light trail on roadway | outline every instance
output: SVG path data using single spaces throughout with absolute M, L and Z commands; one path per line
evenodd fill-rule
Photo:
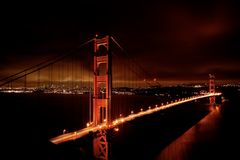
M 157 112 L 163 110 L 179 105 L 185 103 L 196 100 L 209 97 L 222 95 L 220 94 L 222 93 L 207 93 L 207 94 L 196 96 L 189 97 L 187 98 L 183 98 L 176 100 L 171 103 L 168 103 L 164 105 L 159 105 L 161 106 L 155 105 L 155 107 L 153 108 L 148 108 L 150 109 L 143 111 L 142 109 L 141 111 L 137 113 L 133 113 L 133 111 L 131 111 L 131 114 L 125 117 L 123 117 L 116 119 L 111 122 L 113 123 L 108 125 L 105 123 L 100 124 L 102 125 L 93 126 L 89 126 L 85 128 L 72 132 L 60 135 L 49 140 L 53 143 L 56 144 L 58 144 L 63 143 L 69 141 L 75 140 L 84 136 L 85 136 L 91 132 L 95 132 L 99 130 L 106 129 L 110 129 L 115 127 L 119 125 L 132 120 L 136 118 L 140 117 Z

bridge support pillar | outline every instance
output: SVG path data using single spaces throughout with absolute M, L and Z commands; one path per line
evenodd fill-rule
M 211 74 L 209 74 L 209 93 L 215 93 L 215 76 Z M 214 105 L 215 103 L 215 96 L 211 96 L 213 97 L 209 97 L 210 105 Z
M 101 160 L 99 159 L 104 160 L 108 160 L 109 153 L 108 150 L 109 152 L 109 147 L 107 139 L 107 131 L 105 130 L 101 130 L 99 131 L 95 133 L 94 132 L 93 147 L 93 153 L 95 158 Z
M 111 53 L 109 49 L 109 36 L 106 36 L 102 38 L 95 38 L 94 43 L 94 85 L 93 90 L 94 88 L 93 95 L 93 122 L 94 126 L 102 125 L 106 125 L 106 128 L 111 122 L 111 101 L 112 79 L 112 70 L 111 57 Z M 109 149 L 107 139 L 107 130 L 103 130 L 100 128 L 98 132 L 94 135 L 93 144 L 93 155 L 94 155 L 96 159 L 102 159 L 106 160 L 108 159 Z

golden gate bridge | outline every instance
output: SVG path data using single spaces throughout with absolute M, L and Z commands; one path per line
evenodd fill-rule
M 145 71 L 142 66 L 137 63 L 112 36 L 99 37 L 96 37 L 83 43 L 77 48 L 69 52 L 53 57 L 10 76 L 1 79 L 1 92 L 14 93 L 22 92 L 25 93 L 35 93 L 76 94 L 87 94 L 89 97 L 88 103 L 89 103 L 88 117 L 83 119 L 84 126 L 80 129 L 69 133 L 64 133 L 49 140 L 53 143 L 58 144 L 77 139 L 87 135 L 91 132 L 94 133 L 93 140 L 93 151 L 94 157 L 101 159 L 108 159 L 109 150 L 108 148 L 107 133 L 110 128 L 118 131 L 118 125 L 131 120 L 188 102 L 204 98 L 208 98 L 211 105 L 215 105 L 215 97 L 222 94 L 215 92 L 215 79 L 214 75 L 209 74 L 209 92 L 193 96 L 179 97 L 168 102 L 156 104 L 152 107 L 143 106 L 140 110 L 136 112 L 130 107 L 123 107 L 122 104 L 112 105 L 112 95 L 126 95 L 130 96 L 134 94 L 141 88 L 158 86 L 159 82 L 154 79 L 151 74 Z M 90 52 L 86 49 L 90 43 L 94 43 L 94 50 Z M 116 47 L 120 48 L 120 52 L 125 55 L 119 55 L 119 50 Z

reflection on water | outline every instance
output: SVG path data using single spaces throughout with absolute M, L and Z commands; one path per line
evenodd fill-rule
M 201 145 L 201 144 L 205 144 L 214 139 L 215 139 L 220 127 L 221 114 L 220 113 L 221 106 L 210 106 L 211 112 L 201 120 L 195 125 L 174 141 L 164 149 L 156 159 L 161 160 L 183 160 L 190 159 L 191 154 L 189 153 L 194 153 L 196 149 L 200 149 Z

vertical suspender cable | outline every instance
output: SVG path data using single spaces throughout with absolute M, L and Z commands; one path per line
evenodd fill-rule
M 27 76 L 25 71 L 24 82 L 24 89 L 26 92 L 27 88 L 26 89 L 27 85 L 26 87 L 27 83 L 26 85 L 27 81 L 26 83 L 27 79 L 26 75 Z

